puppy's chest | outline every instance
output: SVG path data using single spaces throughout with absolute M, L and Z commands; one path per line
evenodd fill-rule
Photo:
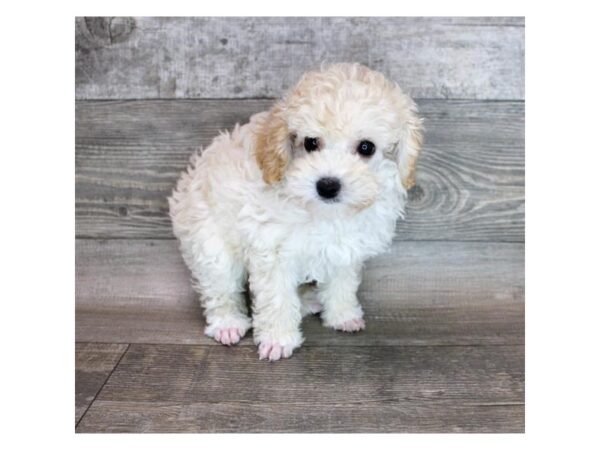
M 321 282 L 330 278 L 331 273 L 335 272 L 336 268 L 340 266 L 347 266 L 360 262 L 359 252 L 343 244 L 343 242 L 329 241 L 317 238 L 312 240 L 305 240 L 303 248 L 295 250 L 291 256 L 293 258 L 296 275 L 300 282 L 308 282 L 313 280 Z
M 294 260 L 298 278 L 302 281 L 308 281 L 312 280 L 323 281 L 329 278 L 331 274 L 339 267 L 345 267 L 359 265 L 367 258 L 381 252 L 388 246 L 392 236 L 384 236 L 380 233 L 374 233 L 370 230 L 359 227 L 332 223 L 322 227 L 315 227 L 298 231 L 286 245 L 289 257 Z

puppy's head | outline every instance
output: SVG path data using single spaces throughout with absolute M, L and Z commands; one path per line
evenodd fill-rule
M 381 173 L 393 163 L 404 188 L 408 189 L 415 184 L 415 163 L 422 144 L 422 120 L 418 117 L 415 103 L 394 83 L 388 80 L 381 74 L 358 64 L 335 64 L 325 69 L 305 74 L 294 88 L 272 107 L 264 121 L 257 130 L 256 158 L 266 184 L 280 184 L 288 196 L 299 199 L 305 204 L 314 206 L 331 205 L 359 210 L 373 204 L 381 190 Z

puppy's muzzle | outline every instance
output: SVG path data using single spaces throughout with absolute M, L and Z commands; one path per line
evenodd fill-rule
M 323 177 L 318 180 L 316 184 L 316 188 L 317 192 L 321 198 L 328 200 L 334 200 L 338 195 L 341 189 L 341 184 L 339 178 L 329 177 Z

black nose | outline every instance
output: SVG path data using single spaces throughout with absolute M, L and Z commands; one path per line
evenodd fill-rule
M 316 187 L 317 191 L 320 196 L 326 199 L 332 199 L 337 196 L 339 192 L 341 187 L 340 180 L 336 178 L 329 177 L 325 177 L 317 180 Z

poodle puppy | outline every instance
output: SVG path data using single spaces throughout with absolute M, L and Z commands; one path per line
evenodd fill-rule
M 191 272 L 206 318 L 205 334 L 226 345 L 236 344 L 252 326 L 260 358 L 272 361 L 289 357 L 303 342 L 300 326 L 303 314 L 320 312 L 323 324 L 336 330 L 354 332 L 365 328 L 363 312 L 357 296 L 363 264 L 369 258 L 386 250 L 391 244 L 397 219 L 403 216 L 407 191 L 415 182 L 415 163 L 422 144 L 422 123 L 413 100 L 380 73 L 360 64 L 333 64 L 307 74 L 268 111 L 253 115 L 248 123 L 218 137 L 200 154 L 193 154 L 169 201 L 172 224 L 184 259 Z M 301 295 L 303 285 L 316 282 L 317 301 L 307 302 Z M 247 280 L 252 298 L 252 320 L 248 314 L 244 292 Z

